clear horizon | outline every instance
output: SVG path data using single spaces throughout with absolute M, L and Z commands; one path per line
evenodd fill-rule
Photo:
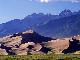
M 0 0 L 0 8 L 1 6 L 0 11 L 0 24 L 3 23 L 4 23 L 11 20 L 16 19 L 23 19 L 25 16 L 30 15 L 33 13 L 47 13 L 54 14 L 58 14 L 62 11 L 66 9 L 70 9 L 72 11 L 76 11 L 80 10 L 80 1 L 76 0 L 53 0 L 55 1 L 51 0 L 5 0 L 7 1 L 3 0 Z

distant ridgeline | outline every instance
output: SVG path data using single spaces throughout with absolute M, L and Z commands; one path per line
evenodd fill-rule
M 21 20 L 19 19 L 15 19 L 5 23 L 1 24 L 0 25 L 0 37 L 1 37 L 12 34 L 25 31 L 29 29 L 31 29 L 44 36 L 52 37 L 57 38 L 68 37 L 80 34 L 80 11 L 76 12 L 72 12 L 68 9 L 67 11 L 66 9 L 63 11 L 58 15 L 45 14 L 41 13 L 38 14 L 34 13 L 31 15 L 26 16 L 25 18 Z

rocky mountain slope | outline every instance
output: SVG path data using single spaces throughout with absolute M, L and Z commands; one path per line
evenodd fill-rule
M 12 34 L 19 32 L 21 32 L 25 31 L 29 29 L 33 29 L 34 30 L 40 34 L 45 36 L 54 37 L 63 37 L 68 36 L 66 37 L 71 36 L 73 36 L 79 34 L 80 34 L 80 26 L 79 28 L 80 22 L 80 11 L 76 12 L 72 12 L 68 9 L 67 11 L 66 9 L 63 11 L 58 15 L 45 14 L 41 13 L 38 14 L 34 13 L 31 15 L 26 16 L 25 18 L 21 20 L 19 19 L 15 19 L 5 23 L 1 24 L 0 25 L 0 37 L 1 37 Z
M 76 51 L 80 51 L 80 36 L 79 35 L 77 36 L 71 37 L 69 38 L 55 39 L 49 37 L 45 37 L 40 35 L 34 31 L 33 30 L 29 30 L 25 32 L 21 32 L 14 34 L 1 38 L 0 39 L 0 55 L 21 55 L 36 54 L 45 54 L 51 52 L 56 54 L 69 53 L 75 53 Z
M 34 27 L 46 24 L 47 22 L 53 19 L 55 19 L 59 18 L 58 15 L 54 15 L 48 14 L 39 13 L 39 14 L 34 13 L 31 15 L 29 15 L 25 17 L 25 18 L 21 20 L 19 19 L 15 19 L 5 23 L 1 24 L 0 25 L 0 37 L 1 37 L 12 34 L 19 32 L 22 32 L 27 30 L 28 29 L 34 28 Z M 15 26 L 16 26 L 16 27 L 15 28 Z
M 80 34 L 80 13 L 76 13 L 78 14 L 73 14 L 73 15 L 61 18 L 54 20 L 49 21 L 47 24 L 40 26 L 37 27 L 36 30 L 39 34 L 39 31 L 41 35 L 47 36 L 60 38 L 63 37 L 68 37 Z

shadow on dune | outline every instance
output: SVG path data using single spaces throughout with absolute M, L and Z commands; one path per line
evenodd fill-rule
M 31 33 L 29 33 L 23 34 L 24 33 L 12 34 L 14 35 L 10 37 L 10 38 L 18 36 L 22 36 L 22 40 L 21 41 L 22 43 L 31 42 L 37 43 L 46 42 L 52 40 L 52 38 L 48 37 L 46 37 L 42 36 L 35 32 Z
M 73 41 L 69 41 L 70 43 L 68 48 L 63 51 L 63 53 L 67 54 L 68 53 L 73 53 L 80 50 L 80 45 L 79 40 L 73 39 Z
M 22 43 L 28 42 L 32 42 L 37 43 L 46 42 L 50 40 L 52 40 L 52 38 L 42 36 L 35 32 L 31 34 L 30 33 L 28 34 L 22 34 Z

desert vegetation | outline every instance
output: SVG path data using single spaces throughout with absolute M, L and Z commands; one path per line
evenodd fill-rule
M 50 53 L 52 54 L 42 54 L 44 55 L 40 54 L 28 55 L 18 55 L 20 56 L 13 55 L 1 56 L 0 55 L 0 60 L 80 60 L 80 55 L 67 54 L 62 54 L 58 55 L 60 54 L 56 55 L 58 54 L 54 54 Z

